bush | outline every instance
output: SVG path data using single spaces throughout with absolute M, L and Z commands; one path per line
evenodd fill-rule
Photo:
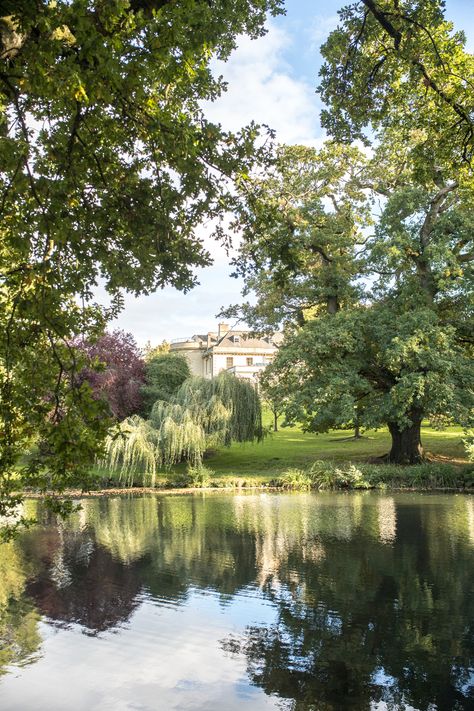
M 118 420 L 122 420 L 139 412 L 142 407 L 142 397 L 141 390 L 145 380 L 145 364 L 132 334 L 118 330 L 111 333 L 105 333 L 95 342 L 91 343 L 78 340 L 75 344 L 90 362 L 90 367 L 83 370 L 79 380 L 88 382 L 96 398 L 106 402 L 111 414 Z
M 322 489 L 341 489 L 346 488 L 350 489 L 361 488 L 371 488 L 365 479 L 361 470 L 352 464 L 336 466 L 330 463 L 322 461 L 316 461 L 310 469 L 310 474 L 315 488 Z
M 213 473 L 210 469 L 202 465 L 198 466 L 188 466 L 187 470 L 176 478 L 174 482 L 176 485 L 185 488 L 209 488 L 211 485 L 211 480 Z
M 466 433 L 466 437 L 463 441 L 466 453 L 467 458 L 472 462 L 474 462 L 474 430 L 470 430 Z
M 401 466 L 389 464 L 366 464 L 361 466 L 365 479 L 373 486 L 388 486 L 396 488 L 471 488 L 474 483 L 474 467 L 468 465 L 462 467 L 440 462 L 427 462 L 422 464 L 410 466 Z
M 324 461 L 315 461 L 307 471 L 299 469 L 289 469 L 273 484 L 283 488 L 305 490 L 313 489 L 324 490 L 350 489 L 391 488 L 440 489 L 444 488 L 459 489 L 470 488 L 474 486 L 474 466 L 468 466 L 460 467 L 449 464 L 434 462 L 411 466 L 402 466 L 390 464 L 360 464 L 356 466 L 350 462 L 337 465 L 333 463 Z
M 312 487 L 313 481 L 310 473 L 296 468 L 292 468 L 285 471 L 280 479 L 276 482 L 276 485 L 286 489 L 308 490 Z
M 308 471 L 292 468 L 285 471 L 281 478 L 274 483 L 278 486 L 288 489 L 308 490 L 314 488 L 321 490 L 326 489 L 338 489 L 369 488 L 370 486 L 365 480 L 362 472 L 358 468 L 351 464 L 341 466 L 337 467 L 329 462 L 315 461 Z

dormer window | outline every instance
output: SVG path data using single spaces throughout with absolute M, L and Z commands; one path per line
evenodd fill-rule
M 239 343 L 240 341 L 240 336 L 238 335 L 234 335 L 233 338 L 233 342 L 235 343 Z

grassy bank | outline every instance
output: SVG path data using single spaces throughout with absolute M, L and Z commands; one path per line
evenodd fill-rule
M 236 444 L 212 454 L 205 460 L 205 465 L 218 477 L 237 476 L 245 477 L 256 476 L 271 480 L 289 468 L 298 468 L 307 469 L 316 460 L 339 462 L 365 462 L 369 459 L 382 456 L 390 450 L 390 434 L 385 430 L 365 432 L 363 438 L 358 440 L 348 439 L 352 433 L 345 431 L 331 431 L 325 434 L 304 433 L 298 428 L 282 428 L 276 433 L 272 433 L 261 442 L 252 444 Z M 463 433 L 461 428 L 453 427 L 439 432 L 426 425 L 422 430 L 422 440 L 426 451 L 436 457 L 442 457 L 454 463 L 463 463 L 465 454 L 462 442 Z
M 461 428 L 452 427 L 440 432 L 426 425 L 422 430 L 422 439 L 425 450 L 436 459 L 420 466 L 408 467 L 369 463 L 370 459 L 380 457 L 390 449 L 390 435 L 384 430 L 366 432 L 360 440 L 349 439 L 351 432 L 335 431 L 319 435 L 304 433 L 298 428 L 282 428 L 276 433 L 272 433 L 259 443 L 234 444 L 229 448 L 209 453 L 201 470 L 188 472 L 185 465 L 180 465 L 170 471 L 160 473 L 157 478 L 157 486 L 208 487 L 276 486 L 286 488 L 368 488 L 386 486 L 392 488 L 446 488 L 461 489 L 474 487 L 474 466 L 465 462 Z M 120 485 L 118 478 L 109 472 L 101 472 L 99 484 Z M 359 472 L 352 481 L 354 471 Z

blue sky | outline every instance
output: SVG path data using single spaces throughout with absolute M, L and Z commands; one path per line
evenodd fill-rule
M 319 122 L 320 101 L 315 93 L 318 71 L 321 64 L 320 46 L 338 21 L 337 12 L 344 4 L 344 0 L 286 0 L 286 15 L 269 21 L 267 36 L 254 41 L 242 38 L 236 51 L 225 65 L 216 66 L 216 72 L 223 74 L 229 85 L 228 92 L 216 102 L 205 109 L 208 116 L 228 129 L 237 129 L 252 120 L 272 126 L 277 132 L 277 139 L 282 142 L 318 145 L 325 138 Z M 217 320 L 216 315 L 222 307 L 240 301 L 241 282 L 232 278 L 227 256 L 222 248 L 209 240 L 206 227 L 199 233 L 214 257 L 214 266 L 197 271 L 200 285 L 185 295 L 169 287 L 152 295 L 135 298 L 125 294 L 125 308 L 120 317 L 111 324 L 111 328 L 121 328 L 132 333 L 141 346 L 149 340 L 153 344 L 172 339 L 213 330 Z M 468 49 L 474 52 L 474 6 L 471 0 L 446 0 L 446 15 L 457 28 L 466 31 Z

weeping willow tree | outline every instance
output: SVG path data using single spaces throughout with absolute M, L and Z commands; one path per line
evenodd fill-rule
M 240 442 L 258 440 L 262 437 L 261 405 L 257 392 L 250 384 L 231 375 L 223 373 L 213 380 L 196 377 L 188 378 L 169 401 L 158 400 L 153 407 L 148 421 L 136 416 L 125 419 L 119 426 L 119 430 L 108 435 L 106 443 L 107 457 L 100 464 L 117 473 L 121 483 L 131 486 L 138 477 L 145 485 L 154 486 L 157 472 L 161 469 L 167 469 L 184 460 L 193 466 L 201 465 L 206 450 L 229 445 L 234 441 Z

